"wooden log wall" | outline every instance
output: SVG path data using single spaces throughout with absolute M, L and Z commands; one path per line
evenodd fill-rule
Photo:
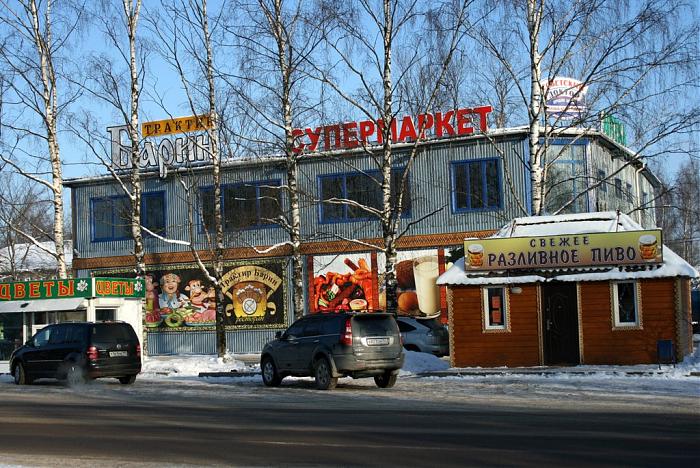
M 614 364 L 625 365 L 651 363 L 657 363 L 657 340 L 672 340 L 677 350 L 675 307 L 675 279 L 668 279 L 640 280 L 641 300 L 638 306 L 638 314 L 641 314 L 641 326 L 631 328 L 613 327 L 611 282 L 580 282 L 581 294 L 581 316 L 583 343 L 583 364 Z
M 510 331 L 483 331 L 483 320 L 481 288 L 474 286 L 452 287 L 451 322 L 451 341 L 452 365 L 456 367 L 468 367 L 472 366 L 493 367 L 506 366 L 510 367 L 525 366 L 535 366 L 540 364 L 538 314 L 538 287 L 534 285 L 523 285 L 521 294 L 508 293 L 508 318 L 510 322 Z

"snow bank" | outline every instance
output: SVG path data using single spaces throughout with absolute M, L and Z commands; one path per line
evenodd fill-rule
M 144 359 L 142 370 L 142 374 L 149 377 L 161 375 L 174 375 L 186 377 L 198 376 L 200 372 L 235 372 L 249 371 L 251 368 L 242 361 L 230 356 L 223 358 L 208 355 L 204 356 L 200 355 L 192 356 L 168 356 L 148 357 Z
M 408 374 L 412 374 L 424 372 L 437 371 L 445 370 L 449 368 L 449 363 L 433 355 L 425 353 L 410 351 L 405 351 L 405 361 L 401 371 L 401 375 Z

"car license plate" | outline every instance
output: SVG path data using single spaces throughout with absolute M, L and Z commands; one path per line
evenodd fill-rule
M 381 338 L 367 338 L 367 343 L 369 346 L 373 346 L 388 345 L 389 343 L 389 338 L 387 337 L 383 337 Z
M 126 351 L 110 351 L 109 354 L 110 357 L 124 357 L 128 356 L 128 352 Z

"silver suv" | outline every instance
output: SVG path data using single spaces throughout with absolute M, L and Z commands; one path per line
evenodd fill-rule
M 306 316 L 293 323 L 284 333 L 277 332 L 276 338 L 265 345 L 261 354 L 261 368 L 263 381 L 266 386 L 278 386 L 285 376 L 314 376 L 317 388 L 323 390 L 335 388 L 339 377 L 348 376 L 355 378 L 372 377 L 379 388 L 389 388 L 395 384 L 399 370 L 403 366 L 404 356 L 399 329 L 394 316 L 386 313 L 344 313 L 317 314 Z
M 397 316 L 397 320 L 403 341 L 406 350 L 429 353 L 439 357 L 445 356 L 449 354 L 449 335 L 445 326 L 437 319 L 420 319 L 404 316 Z

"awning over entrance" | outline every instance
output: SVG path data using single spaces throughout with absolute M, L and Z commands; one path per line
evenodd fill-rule
M 28 301 L 14 301 L 0 302 L 0 313 L 13 313 L 47 311 L 72 311 L 80 308 L 85 301 L 85 298 L 67 298 L 63 299 L 47 299 Z

